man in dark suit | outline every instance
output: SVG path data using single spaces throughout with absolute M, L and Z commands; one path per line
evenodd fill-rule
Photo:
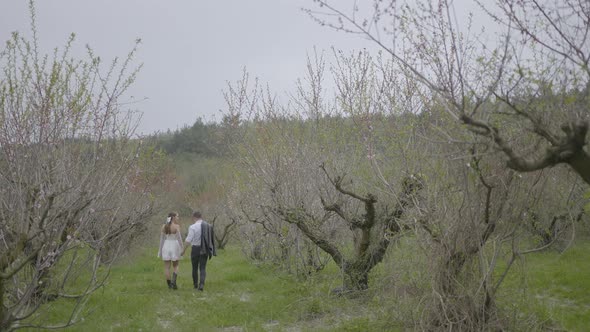
M 193 219 L 194 223 L 190 226 L 182 254 L 183 255 L 190 243 L 191 249 L 192 275 L 194 288 L 203 291 L 206 277 L 206 266 L 207 262 L 212 256 L 216 256 L 216 252 L 214 240 L 214 231 L 212 226 L 208 223 L 202 220 L 202 214 L 198 211 L 193 212 Z

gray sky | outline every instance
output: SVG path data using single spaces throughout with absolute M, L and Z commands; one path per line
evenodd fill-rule
M 295 80 L 304 75 L 307 54 L 313 52 L 313 48 L 329 51 L 331 47 L 347 51 L 364 48 L 377 51 L 377 46 L 358 36 L 335 31 L 317 24 L 301 11 L 301 6 L 316 8 L 311 0 L 37 0 L 36 7 L 39 38 L 43 51 L 49 53 L 56 47 L 63 47 L 71 32 L 77 35 L 73 56 L 86 57 L 85 45 L 89 44 L 100 57 L 108 63 L 115 57 L 125 57 L 132 48 L 136 39 L 142 38 L 136 62 L 144 65 L 136 82 L 126 95 L 142 102 L 132 104 L 132 108 L 144 114 L 138 131 L 145 134 L 190 125 L 199 117 L 209 120 L 221 120 L 220 110 L 226 107 L 222 94 L 227 81 L 233 82 L 240 78 L 244 67 L 263 84 L 268 84 L 275 93 L 293 91 Z M 0 0 L 0 43 L 6 41 L 15 30 L 30 36 L 28 0 Z M 464 21 L 465 15 L 474 5 L 466 0 L 454 0 L 460 22 Z M 339 0 L 335 2 L 346 8 L 350 1 Z M 359 5 L 370 6 L 371 0 L 359 1 Z
M 77 33 L 75 55 L 84 56 L 84 45 L 89 44 L 105 61 L 117 56 L 124 57 L 131 49 L 136 38 L 143 39 L 137 58 L 144 66 L 135 84 L 128 95 L 148 99 L 132 106 L 144 114 L 138 132 L 148 133 L 190 125 L 199 117 L 220 120 L 219 110 L 225 107 L 221 90 L 225 88 L 226 81 L 235 81 L 240 77 L 244 66 L 254 76 L 259 77 L 262 83 L 268 83 L 273 90 L 280 92 L 292 89 L 295 79 L 303 75 L 307 53 L 312 52 L 314 46 L 321 50 L 328 50 L 332 46 L 345 50 L 374 46 L 359 38 L 322 27 L 311 20 L 299 7 L 312 5 L 312 0 L 176 0 L 172 1 L 152 0 L 54 0 L 37 2 L 37 23 L 41 46 L 46 53 L 57 46 L 62 47 L 71 32 Z M 3 44 L 14 30 L 29 35 L 29 18 L 27 0 L 2 0 L 0 4 L 0 40 Z

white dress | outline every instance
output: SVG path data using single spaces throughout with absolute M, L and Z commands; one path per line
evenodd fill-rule
M 182 248 L 182 238 L 179 231 L 175 233 L 167 234 L 162 233 L 161 238 L 160 245 L 160 249 L 158 255 L 160 257 L 165 261 L 177 261 L 180 259 Z

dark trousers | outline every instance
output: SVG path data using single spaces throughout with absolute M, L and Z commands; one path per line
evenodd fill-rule
M 195 288 L 200 287 L 204 287 L 206 276 L 206 266 L 208 258 L 208 254 L 201 254 L 201 246 L 192 246 L 191 253 L 192 272 L 193 284 Z M 200 278 L 198 277 L 200 273 Z

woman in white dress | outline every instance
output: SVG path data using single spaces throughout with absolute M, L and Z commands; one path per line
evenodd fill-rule
M 175 212 L 171 212 L 168 216 L 166 222 L 162 227 L 161 232 L 160 244 L 158 256 L 163 259 L 165 267 L 165 274 L 168 287 L 172 289 L 177 289 L 176 281 L 177 277 L 179 261 L 183 247 L 182 238 L 178 221 L 178 214 Z M 171 265 L 173 269 L 172 277 L 171 274 Z

